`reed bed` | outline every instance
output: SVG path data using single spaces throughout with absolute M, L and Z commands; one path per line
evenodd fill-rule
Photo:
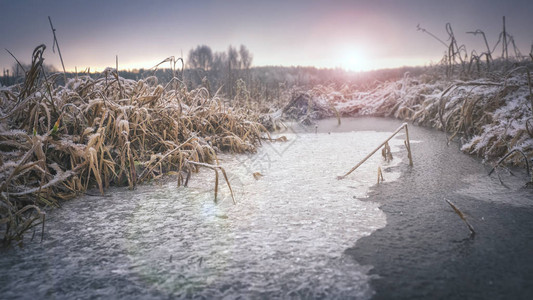
M 337 113 L 343 116 L 360 116 L 367 115 L 398 118 L 416 124 L 434 128 L 446 132 L 447 141 L 457 140 L 462 144 L 461 149 L 465 152 L 479 156 L 488 161 L 496 161 L 515 149 L 524 153 L 529 161 L 533 158 L 533 97 L 531 79 L 532 63 L 522 63 L 519 67 L 502 69 L 481 77 L 469 80 L 451 80 L 446 77 L 428 73 L 420 76 L 412 77 L 407 72 L 401 80 L 378 83 L 372 87 L 342 85 L 318 86 L 307 92 L 313 103 L 321 103 L 320 109 L 316 112 L 300 109 L 298 116 L 305 119 L 308 115 L 312 118 L 335 117 Z M 524 165 L 525 160 L 519 155 L 513 155 L 505 161 L 515 165 Z M 295 103 L 306 102 L 294 98 Z M 323 108 L 335 107 L 335 111 Z
M 229 151 L 238 153 L 255 151 L 267 130 L 259 122 L 259 114 L 249 109 L 233 107 L 217 95 L 210 95 L 206 88 L 190 90 L 176 78 L 166 85 L 159 84 L 155 76 L 136 81 L 121 78 L 116 69 L 106 69 L 96 80 L 84 75 L 69 80 L 64 86 L 55 86 L 54 79 L 61 74 L 48 76 L 44 73 L 42 56 L 45 46 L 41 44 L 33 53 L 32 65 L 23 83 L 0 89 L 0 237 L 5 245 L 15 241 L 22 243 L 25 231 L 45 222 L 44 207 L 57 207 L 63 201 L 84 193 L 90 188 L 97 188 L 102 195 L 109 186 L 128 186 L 132 189 L 138 184 L 161 176 L 169 172 L 175 172 L 179 186 L 202 166 L 215 170 L 218 186 L 218 169 L 226 177 L 225 172 L 218 163 L 216 152 Z

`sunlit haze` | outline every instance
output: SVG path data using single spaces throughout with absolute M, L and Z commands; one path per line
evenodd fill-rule
M 52 45 L 53 38 L 47 16 L 52 18 L 65 64 L 66 70 L 83 70 L 90 67 L 92 71 L 99 71 L 108 66 L 114 67 L 117 54 L 120 69 L 150 68 L 169 56 L 186 58 L 190 49 L 199 45 L 208 45 L 215 51 L 224 51 L 230 46 L 245 45 L 253 55 L 253 66 L 279 65 L 286 66 L 314 66 L 320 68 L 341 68 L 358 71 L 405 66 L 427 65 L 439 62 L 446 49 L 443 45 L 426 33 L 417 30 L 418 24 L 444 41 L 448 39 L 444 24 L 450 22 L 459 43 L 466 45 L 469 53 L 473 50 L 483 53 L 485 46 L 481 38 L 465 32 L 480 29 L 485 32 L 492 48 L 502 30 L 502 16 L 507 17 L 507 29 L 513 36 L 520 51 L 526 55 L 530 52 L 533 39 L 533 0 L 494 1 L 389 0 L 383 1 L 277 1 L 215 1 L 125 1 L 101 1 L 0 0 L 0 50 L 0 69 L 11 69 L 15 62 L 6 49 L 24 63 L 30 63 L 32 50 L 39 44 L 46 44 L 45 63 L 61 69 L 58 54 L 53 52 Z

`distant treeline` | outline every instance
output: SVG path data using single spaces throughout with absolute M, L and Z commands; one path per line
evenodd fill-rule
M 127 70 L 119 70 L 119 75 L 126 79 L 138 80 L 153 76 L 157 77 L 159 83 L 167 83 L 175 76 L 190 89 L 202 86 L 208 89 L 211 94 L 218 93 L 232 99 L 244 87 L 252 96 L 273 97 L 281 90 L 297 86 L 304 88 L 310 88 L 319 84 L 325 85 L 332 84 L 356 84 L 366 86 L 385 81 L 395 80 L 402 77 L 407 72 L 417 75 L 427 72 L 428 67 L 406 67 L 363 72 L 349 72 L 342 69 L 319 69 L 314 67 L 284 66 L 272 66 L 252 67 L 253 56 L 243 44 L 238 48 L 231 46 L 224 52 L 214 52 L 204 44 L 190 50 L 184 64 L 181 66 L 181 59 L 173 72 L 165 62 L 156 68 Z M 29 70 L 29 66 L 14 64 L 11 71 L 4 69 L 3 74 L 0 78 L 0 84 L 7 86 L 23 82 L 25 70 Z M 74 78 L 78 76 L 90 76 L 97 79 L 103 73 L 71 72 L 66 74 L 66 78 Z M 45 72 L 49 75 L 60 72 L 52 67 L 45 65 Z M 53 76 L 54 82 L 59 85 L 64 84 L 64 76 Z
M 350 72 L 340 69 L 320 69 L 313 67 L 305 67 L 265 66 L 232 70 L 231 76 L 222 71 L 198 69 L 186 69 L 177 71 L 177 77 L 190 89 L 200 86 L 205 86 L 212 93 L 218 92 L 228 96 L 234 95 L 237 80 L 243 81 L 249 89 L 264 89 L 271 90 L 281 88 L 289 88 L 295 86 L 307 88 L 320 84 L 324 85 L 333 84 L 343 84 L 372 85 L 377 82 L 392 81 L 402 77 L 407 71 L 412 75 L 419 75 L 427 72 L 432 67 L 407 67 L 361 72 Z M 168 68 L 161 68 L 156 70 L 150 69 L 126 70 L 119 70 L 119 75 L 126 79 L 140 80 L 152 76 L 157 77 L 159 83 L 168 83 L 173 77 L 173 71 Z M 24 77 L 21 72 L 18 76 L 8 75 L 0 76 L 1 85 L 7 86 L 23 82 Z M 103 73 L 66 72 L 66 78 L 73 78 L 80 76 L 89 76 L 96 79 Z M 55 82 L 58 86 L 64 84 L 63 76 L 55 76 Z M 54 71 L 47 75 L 59 72 Z

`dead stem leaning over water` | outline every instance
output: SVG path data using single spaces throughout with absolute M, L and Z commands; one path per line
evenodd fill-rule
M 381 148 L 383 147 L 382 154 L 386 160 L 389 158 L 392 160 L 392 154 L 389 147 L 388 142 L 394 137 L 403 129 L 405 130 L 406 136 L 404 143 L 407 149 L 408 154 L 409 164 L 412 168 L 413 164 L 411 151 L 408 131 L 408 127 L 407 123 L 403 123 L 400 127 L 397 128 L 395 132 L 394 132 L 383 142 L 376 148 L 365 157 L 362 160 L 343 175 L 337 177 L 337 179 L 341 180 L 343 179 L 354 171 L 366 161 Z M 388 150 L 390 156 L 386 154 Z
M 475 236 L 476 233 L 473 227 L 468 221 L 465 216 L 465 214 L 450 201 L 447 199 L 445 199 L 445 200 L 459 217 L 464 221 L 470 231 L 471 235 L 471 237 Z
M 34 50 L 31 69 L 27 71 L 24 83 L 0 89 L 0 237 L 5 245 L 13 241 L 22 242 L 24 232 L 45 220 L 42 207 L 57 207 L 61 201 L 75 197 L 92 187 L 97 187 L 102 195 L 109 186 L 128 186 L 132 188 L 140 182 L 159 177 L 170 171 L 177 173 L 180 184 L 186 174 L 197 172 L 200 165 L 222 170 L 218 164 L 216 151 L 246 152 L 255 151 L 267 129 L 258 122 L 259 116 L 250 110 L 239 109 L 229 106 L 217 95 L 211 96 L 205 88 L 189 90 L 174 77 L 172 86 L 159 84 L 156 76 L 136 81 L 121 78 L 115 69 L 107 68 L 96 80 L 87 75 L 68 80 L 65 86 L 55 86 L 54 81 L 57 75 L 47 77 L 42 66 L 45 45 L 41 45 Z

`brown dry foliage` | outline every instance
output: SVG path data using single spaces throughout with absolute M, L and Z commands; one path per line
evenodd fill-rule
M 189 91 L 177 78 L 165 86 L 158 84 L 157 78 L 151 77 L 138 81 L 122 79 L 115 69 L 106 69 L 97 80 L 83 75 L 71 80 L 64 86 L 55 86 L 54 76 L 46 77 L 42 67 L 44 44 L 35 49 L 31 69 L 27 72 L 25 82 L 0 90 L 0 238 L 6 244 L 13 240 L 21 241 L 23 233 L 44 220 L 43 206 L 58 206 L 62 200 L 70 199 L 85 192 L 88 188 L 97 187 L 102 195 L 109 186 L 128 186 L 133 189 L 138 183 L 159 177 L 168 172 L 177 173 L 179 183 L 203 166 L 219 169 L 216 153 L 220 151 L 243 152 L 255 151 L 266 129 L 258 122 L 259 116 L 251 111 L 228 106 L 220 97 L 209 95 L 207 89 L 202 88 Z

